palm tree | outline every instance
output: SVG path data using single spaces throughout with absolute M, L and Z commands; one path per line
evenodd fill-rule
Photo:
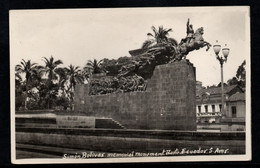
M 104 72 L 103 68 L 102 67 L 103 59 L 99 61 L 98 62 L 95 58 L 93 61 L 89 60 L 88 61 L 85 67 L 84 66 L 84 71 L 88 73 L 97 74 L 95 73 L 100 73 Z
M 58 79 L 59 77 L 58 81 L 58 85 L 60 89 L 64 92 L 65 90 L 65 84 L 67 80 L 67 77 L 66 68 L 56 68 L 55 71 L 56 74 L 58 74 Z
M 54 93 L 55 95 L 56 91 L 52 90 L 53 88 L 56 89 L 57 87 L 53 85 L 53 80 L 57 80 L 58 78 L 56 73 L 55 72 L 56 69 L 58 65 L 62 64 L 64 63 L 60 60 L 53 61 L 55 60 L 54 59 L 51 55 L 50 59 L 46 59 L 48 58 L 44 57 L 45 66 L 44 70 L 45 68 L 45 73 L 48 74 L 47 85 L 48 91 L 47 96 L 48 94 L 47 103 L 49 109 L 50 107 L 51 96 L 52 98 Z
M 51 55 L 50 59 L 48 59 L 45 57 L 44 56 L 45 68 L 45 73 L 48 74 L 48 79 L 50 83 L 52 80 L 56 80 L 57 78 L 57 74 L 56 76 L 55 69 L 56 69 L 58 65 L 62 64 L 64 63 L 60 60 L 58 60 L 54 61 L 54 59 Z
M 90 72 L 87 70 L 86 72 L 85 68 L 81 73 L 83 77 L 86 81 L 89 81 L 90 76 Z
M 163 26 L 159 26 L 158 32 L 157 30 L 153 25 L 152 28 L 154 35 L 150 33 L 146 34 L 149 36 L 152 36 L 154 38 L 157 43 L 167 42 L 168 41 L 168 37 L 167 37 L 170 31 L 172 31 L 172 29 L 163 29 Z
M 153 39 L 149 39 L 144 42 L 142 46 L 143 49 L 145 49 L 151 46 L 156 44 L 169 43 L 173 44 L 175 46 L 177 45 L 177 41 L 176 40 L 172 38 L 168 38 L 169 32 L 173 31 L 171 30 L 173 29 L 164 29 L 163 26 L 159 26 L 159 27 L 158 31 L 154 26 L 152 26 L 153 34 L 152 33 L 148 33 L 147 36 L 149 36 L 153 37 Z
M 16 72 L 16 77 L 21 79 L 20 73 L 24 73 L 25 75 L 25 89 L 26 87 L 25 92 L 25 109 L 27 109 L 27 104 L 28 94 L 29 86 L 32 81 L 33 77 L 35 73 L 36 71 L 37 73 L 36 66 L 38 64 L 34 63 L 31 63 L 31 60 L 25 61 L 23 58 L 21 62 L 19 63 L 21 64 L 16 65 L 15 69 L 17 73 Z
M 37 86 L 41 81 L 42 83 L 42 78 L 45 72 L 45 71 L 44 67 L 40 66 L 35 66 L 35 69 L 34 67 L 32 75 L 33 81 L 33 83 L 36 88 Z
M 83 84 L 84 82 L 84 78 L 81 73 L 81 69 L 80 71 L 79 66 L 74 67 L 74 66 L 70 64 L 68 68 L 64 68 L 66 69 L 67 79 L 69 83 L 69 87 L 68 90 L 70 90 L 72 95 L 71 94 L 71 99 L 73 102 L 73 93 L 75 89 L 76 84 Z

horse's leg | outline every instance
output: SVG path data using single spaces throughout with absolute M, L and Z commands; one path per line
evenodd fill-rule
M 210 49 L 211 45 L 211 44 L 207 42 L 206 44 L 207 46 L 206 52 L 207 51 Z

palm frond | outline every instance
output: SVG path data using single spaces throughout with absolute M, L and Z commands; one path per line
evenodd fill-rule
M 21 64 L 22 65 L 25 67 L 26 67 L 26 62 L 23 58 Z
M 151 36 L 154 37 L 154 35 L 150 33 L 147 33 L 147 36 Z
M 97 65 L 99 65 L 103 63 L 103 59 L 99 60 L 101 61 L 98 61 Z
M 157 31 L 155 27 L 153 25 L 151 28 L 153 31 L 156 37 L 157 34 Z
M 58 60 L 53 63 L 56 67 L 57 66 L 61 64 L 63 64 L 63 62 L 61 60 Z
M 52 66 L 54 60 L 53 56 L 51 56 L 49 62 Z
M 142 47 L 140 48 L 144 49 L 148 48 L 153 42 L 152 40 L 146 40 L 142 45 Z
M 171 29 L 166 30 L 167 33 L 170 32 L 174 31 L 170 28 Z
M 46 65 L 49 64 L 49 60 L 45 57 L 43 57 L 43 61 L 44 61 Z
M 22 66 L 18 64 L 18 65 L 15 66 L 15 71 L 18 71 L 16 72 L 21 73 L 22 69 Z

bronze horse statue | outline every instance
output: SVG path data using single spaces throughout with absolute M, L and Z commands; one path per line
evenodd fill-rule
M 202 36 L 204 33 L 204 31 L 203 27 L 199 27 L 201 28 L 198 28 L 194 34 L 194 36 L 193 40 L 192 40 L 190 45 L 193 47 L 197 50 L 206 46 L 207 46 L 206 52 L 207 51 L 208 51 L 211 46 L 211 44 L 205 41 L 204 40 Z
M 203 40 L 205 39 L 201 36 L 204 34 L 204 30 L 203 27 L 201 27 L 197 29 L 192 38 L 190 41 L 186 40 L 187 39 L 182 39 L 180 43 L 176 48 L 175 46 L 176 55 L 175 59 L 174 59 L 170 62 L 174 62 L 176 60 L 181 60 L 183 58 L 185 59 L 189 52 L 194 51 L 192 50 L 197 50 L 206 46 L 207 46 L 206 52 L 207 51 L 208 51 L 211 46 L 211 44 Z

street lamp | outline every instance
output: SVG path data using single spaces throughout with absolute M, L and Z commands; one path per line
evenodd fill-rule
M 228 48 L 227 47 L 225 43 L 225 47 L 222 50 L 223 57 L 222 54 L 220 57 L 219 53 L 221 49 L 221 45 L 217 44 L 218 42 L 217 40 L 215 45 L 213 45 L 213 49 L 216 55 L 216 59 L 219 61 L 221 68 L 221 95 L 222 99 L 221 97 L 222 102 L 220 103 L 222 103 L 222 107 L 221 108 L 222 114 L 225 114 L 224 103 L 224 93 L 223 78 L 223 66 L 224 62 L 228 61 L 227 60 L 227 58 L 229 54 L 230 49 Z

